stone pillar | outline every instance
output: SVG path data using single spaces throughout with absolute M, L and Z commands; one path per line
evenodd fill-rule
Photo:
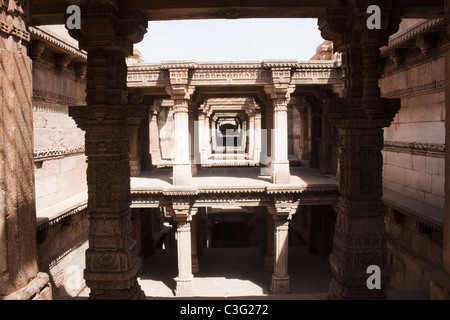
M 126 57 L 133 54 L 133 44 L 141 41 L 146 31 L 147 23 L 146 17 L 139 13 L 118 12 L 113 6 L 104 6 L 101 11 L 97 6 L 81 7 L 83 24 L 81 30 L 72 30 L 70 35 L 79 40 L 80 47 L 88 52 L 86 107 L 71 107 L 70 114 L 85 133 L 85 139 L 87 160 L 88 206 L 90 227 L 89 248 L 86 252 L 86 268 L 84 273 L 86 284 L 90 289 L 90 298 L 112 300 L 139 299 L 146 298 L 137 281 L 137 274 L 142 264 L 137 251 L 137 243 L 134 237 L 131 217 L 130 172 L 129 155 L 130 147 L 129 128 L 136 120 L 145 116 L 145 109 L 127 105 L 127 72 Z
M 308 108 L 304 104 L 300 106 L 299 107 L 298 111 L 299 109 L 301 119 L 300 150 L 300 159 L 304 161 L 309 161 L 309 142 L 308 144 L 309 131 L 308 122 L 309 124 L 308 117 Z
M 178 267 L 178 275 L 175 279 L 176 283 L 175 295 L 179 297 L 186 296 L 191 296 L 193 293 L 192 282 L 193 278 L 192 261 L 192 245 L 191 224 L 193 215 L 197 212 L 190 207 L 189 199 L 181 198 L 174 198 L 172 206 L 173 212 L 173 217 L 176 222 L 177 229 L 176 230 L 177 251 Z
M 262 124 L 261 115 L 259 111 L 255 113 L 255 136 L 254 140 L 255 140 L 253 157 L 253 161 L 257 164 L 259 164 L 261 160 L 261 156 L 262 132 Z
M 249 126 L 248 130 L 249 144 L 248 150 L 245 151 L 249 154 L 249 157 L 252 161 L 253 159 L 255 147 L 255 112 L 251 112 L 249 115 Z
M 293 91 L 293 87 L 279 87 L 276 85 L 265 87 L 266 93 L 271 95 L 273 107 L 272 153 L 272 160 L 271 164 L 272 174 L 272 182 L 275 184 L 290 184 L 290 169 L 288 155 L 288 122 L 287 107 L 290 99 L 290 95 Z M 286 73 L 290 75 L 290 68 L 283 68 L 281 69 L 275 68 L 271 70 L 273 74 L 279 76 L 282 74 Z
M 175 84 L 167 88 L 167 92 L 171 95 L 174 101 L 174 105 L 173 109 L 174 113 L 175 135 L 175 153 L 173 169 L 173 185 L 189 185 L 192 183 L 191 152 L 190 146 L 191 142 L 189 131 L 189 100 L 194 88 L 188 87 L 182 84 Z M 175 79 L 180 72 L 183 76 L 183 79 L 187 79 L 188 75 L 188 70 L 182 69 L 184 70 L 169 70 L 172 82 L 176 83 Z
M 149 126 L 150 138 L 149 136 L 151 158 L 152 166 L 155 166 L 160 163 L 161 159 L 160 141 L 158 123 L 158 116 L 160 109 L 156 104 L 151 108 L 149 118 L 150 121 Z
M 267 237 L 266 235 L 267 246 L 266 250 L 264 263 L 265 265 L 265 270 L 269 272 L 273 272 L 274 260 L 274 220 L 272 215 L 267 210 L 266 225 L 266 231 Z
M 130 118 L 128 118 L 128 126 L 130 141 L 130 175 L 135 177 L 141 175 L 141 159 L 139 155 L 139 129 L 141 122 L 141 118 L 139 117 L 133 120 Z M 145 106 L 141 106 L 138 105 L 133 107 L 133 108 L 145 110 Z
M 191 172 L 192 176 L 196 176 L 198 168 L 197 165 L 197 161 L 199 153 L 199 131 L 197 111 L 192 108 L 189 112 L 189 126 L 190 148 L 190 156 Z
M 275 197 L 275 205 L 269 207 L 269 213 L 271 214 L 274 221 L 274 255 L 272 280 L 270 288 L 271 294 L 285 294 L 290 293 L 288 266 L 288 248 L 289 220 L 291 220 L 292 215 L 295 214 L 298 207 L 298 202 L 295 202 L 291 199 L 283 197 Z
M 207 163 L 208 158 L 208 148 L 210 148 L 209 143 L 210 137 L 210 133 L 209 126 L 207 123 L 207 118 L 204 113 L 200 112 L 198 116 L 199 136 L 200 159 L 201 163 L 199 164 L 203 165 Z
M 26 18 L 22 1 L 1 1 L 0 6 L 0 68 L 0 143 L 1 147 L 0 160 L 0 293 L 0 299 L 26 300 L 37 299 L 45 300 L 52 298 L 49 275 L 38 272 L 38 252 L 36 238 L 36 216 L 33 149 L 32 74 L 32 61 L 27 55 L 27 46 L 30 40 L 30 35 L 25 24 Z M 29 1 L 24 2 L 30 6 Z
M 321 128 L 322 132 L 321 137 L 320 168 L 320 172 L 326 174 L 330 174 L 334 172 L 334 166 L 332 161 L 333 159 L 333 138 L 334 130 L 333 126 L 328 119 L 323 113 L 321 116 L 321 121 L 322 123 Z
M 316 98 L 310 97 L 308 105 L 308 130 L 309 128 L 308 137 L 309 161 L 309 168 L 319 168 L 319 143 L 318 134 L 319 136 L 318 126 L 320 118 L 317 109 L 318 107 Z
M 197 251 L 198 245 L 198 222 L 199 218 L 197 214 L 198 210 L 199 209 L 193 208 L 191 213 L 192 217 L 191 226 L 191 246 L 192 268 L 192 273 L 194 274 L 198 274 L 200 270 L 199 262 L 198 249 Z
M 272 172 L 271 167 L 272 143 L 273 116 L 273 105 L 271 101 L 267 100 L 265 104 L 264 125 L 264 130 L 262 133 L 262 137 L 261 141 L 262 145 L 261 162 L 262 165 L 261 170 L 261 175 L 271 175 Z
M 319 27 L 325 39 L 334 41 L 336 50 L 343 54 L 344 89 L 342 98 L 332 98 L 325 100 L 324 113 L 338 129 L 340 154 L 338 175 L 340 176 L 339 185 L 340 198 L 338 207 L 333 246 L 333 252 L 330 258 L 332 277 L 328 295 L 330 299 L 386 299 L 385 289 L 390 277 L 390 269 L 387 257 L 386 232 L 384 221 L 384 209 L 382 199 L 382 168 L 383 164 L 382 151 L 384 142 L 383 128 L 389 126 L 400 107 L 400 101 L 396 99 L 381 99 L 378 84 L 378 70 L 380 55 L 380 47 L 387 44 L 390 35 L 397 31 L 401 19 L 390 8 L 391 1 L 387 1 L 383 9 L 381 30 L 369 30 L 366 25 L 367 17 L 366 8 L 358 7 L 356 3 L 350 5 L 339 12 L 326 12 L 319 20 Z M 381 289 L 370 290 L 367 286 L 368 277 L 367 270 L 370 265 L 377 265 L 381 271 Z

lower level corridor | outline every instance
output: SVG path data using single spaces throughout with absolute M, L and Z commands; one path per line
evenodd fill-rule
M 291 295 L 273 295 L 269 297 L 269 288 L 271 281 L 272 273 L 264 270 L 264 256 L 257 247 L 239 248 L 222 248 L 204 249 L 203 254 L 200 258 L 200 272 L 194 276 L 193 285 L 194 296 L 198 297 L 219 298 L 245 298 L 256 299 L 260 298 L 283 299 L 325 299 L 331 277 L 328 265 L 320 260 L 318 255 L 308 254 L 306 246 L 290 247 L 289 254 L 289 267 Z M 175 281 L 173 280 L 177 275 L 177 258 L 176 249 L 163 250 L 159 249 L 155 255 L 146 259 L 144 272 L 140 275 L 139 282 L 148 299 L 163 298 L 174 298 Z

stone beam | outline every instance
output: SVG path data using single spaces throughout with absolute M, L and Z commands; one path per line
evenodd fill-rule
M 234 0 L 220 0 L 212 2 L 207 0 L 200 0 L 188 1 L 182 0 L 152 1 L 131 0 L 120 2 L 120 9 L 128 11 L 140 11 L 144 13 L 148 20 L 169 20 L 192 19 L 227 19 L 250 18 L 318 18 L 325 9 L 333 10 L 345 7 L 345 1 L 331 0 L 300 0 L 296 1 L 284 0 L 277 1 L 263 0 L 256 2 L 246 2 Z M 32 25 L 49 24 L 65 24 L 64 15 L 68 5 L 66 0 L 33 0 L 31 4 Z M 444 0 L 430 0 L 425 3 L 421 0 L 396 0 L 396 7 L 402 10 L 404 18 L 435 18 L 442 15 L 444 6 Z M 119 8 L 119 1 L 102 1 L 88 1 L 95 5 L 95 3 L 106 3 L 113 4 Z

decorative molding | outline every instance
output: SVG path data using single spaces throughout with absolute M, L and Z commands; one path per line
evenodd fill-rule
M 383 97 L 388 98 L 397 98 L 414 95 L 426 94 L 435 91 L 441 91 L 445 89 L 446 82 L 444 78 L 439 80 L 435 80 L 429 83 L 424 84 L 416 86 L 383 93 Z
M 53 160 L 68 156 L 71 156 L 85 153 L 85 147 L 83 146 L 76 146 L 78 147 L 66 148 L 56 148 L 52 149 L 38 150 L 34 152 L 34 161 L 36 162 Z
M 66 105 L 70 106 L 77 105 L 85 105 L 86 103 L 84 99 L 81 99 L 77 97 L 64 95 L 46 91 L 42 90 L 33 89 L 33 100 L 36 101 L 42 101 L 50 103 Z
M 390 49 L 406 42 L 429 30 L 429 29 L 438 25 L 446 21 L 444 18 L 440 18 L 436 19 L 425 19 L 417 24 L 401 32 L 394 35 L 390 38 L 388 46 L 382 47 L 381 50 L 382 54 L 386 52 Z
M 30 26 L 28 29 L 31 35 L 32 35 L 45 41 L 57 46 L 62 49 L 84 60 L 87 60 L 87 53 L 84 51 L 82 51 L 68 43 L 54 36 L 49 33 L 38 27 L 34 27 Z
M 408 142 L 385 141 L 383 151 L 395 152 L 400 153 L 408 153 L 412 154 L 439 157 L 445 157 L 445 145 L 439 144 L 426 143 Z

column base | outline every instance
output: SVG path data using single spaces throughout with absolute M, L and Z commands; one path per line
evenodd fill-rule
M 37 276 L 24 287 L 9 295 L 4 297 L 0 297 L 0 300 L 18 300 L 22 301 L 33 300 L 52 300 L 52 292 L 50 280 L 49 276 L 45 273 L 38 273 Z
M 192 296 L 193 294 L 193 288 L 192 283 L 193 277 L 189 279 L 181 279 L 177 277 L 176 279 L 175 277 L 176 284 L 175 295 L 178 297 L 183 297 Z
M 289 184 L 290 182 L 290 171 L 289 162 L 272 162 L 272 168 L 273 166 L 272 175 L 272 183 L 277 184 Z
M 274 268 L 274 255 L 272 254 L 267 254 L 266 252 L 264 263 L 264 267 L 267 272 L 273 272 Z
M 121 290 L 119 289 L 115 290 L 111 289 L 105 290 L 91 290 L 89 299 L 92 300 L 116 301 L 125 300 L 146 300 L 146 297 L 139 284 L 136 283 L 132 288 L 128 289 Z
M 277 277 L 273 275 L 272 276 L 272 282 L 270 288 L 270 293 L 273 294 L 289 294 L 290 292 L 290 288 L 289 277 Z
M 177 164 L 173 166 L 173 185 L 191 185 L 192 183 L 192 175 L 191 166 L 190 164 L 182 165 Z
M 367 280 L 370 275 L 364 272 L 361 272 L 349 270 L 344 271 L 338 264 L 332 255 L 330 261 L 332 277 L 328 293 L 328 300 L 386 300 L 387 296 L 384 289 L 388 282 L 388 278 L 382 272 L 381 277 L 381 289 L 376 289 L 370 290 L 367 286 Z

